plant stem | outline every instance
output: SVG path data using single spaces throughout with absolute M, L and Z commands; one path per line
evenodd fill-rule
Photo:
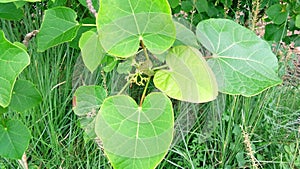
M 260 4 L 260 0 L 256 0 L 253 4 L 252 13 L 253 11 L 252 26 L 251 30 L 254 31 L 255 29 L 256 24 L 257 20 L 257 18 L 259 11 Z
M 89 11 L 96 17 L 97 17 L 97 12 L 94 7 L 91 0 L 86 0 Z
M 96 24 L 81 24 L 81 26 L 92 27 L 96 27 Z
M 161 69 L 166 68 L 169 66 L 167 65 L 164 65 L 160 66 L 152 68 L 153 71 Z
M 150 59 L 148 55 L 147 50 L 142 40 L 140 40 L 140 43 L 143 49 L 145 56 L 147 60 L 151 60 Z
M 118 94 L 119 95 L 123 93 L 126 88 L 127 88 L 131 81 L 132 80 L 128 80 L 126 84 L 124 86 L 120 91 Z
M 139 107 L 142 107 L 143 102 L 145 98 L 147 89 L 150 81 L 151 77 L 149 77 L 143 92 L 140 102 Z

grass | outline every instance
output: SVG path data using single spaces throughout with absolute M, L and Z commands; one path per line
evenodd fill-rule
M 235 96 L 219 95 L 217 100 L 207 104 L 193 104 L 174 101 L 174 108 L 177 119 L 175 136 L 172 147 L 166 157 L 158 167 L 160 169 L 187 168 L 191 169 L 230 168 L 278 168 L 283 169 L 300 167 L 300 150 L 299 146 L 300 138 L 300 90 L 288 85 L 273 87 L 258 95 L 250 98 Z M 111 168 L 101 149 L 93 142 L 85 143 L 83 132 L 78 125 L 78 119 L 72 111 L 72 100 L 74 89 L 74 72 L 86 71 L 75 66 L 80 55 L 79 51 L 71 48 L 66 44 L 60 45 L 42 53 L 37 53 L 35 38 L 30 44 L 28 50 L 31 57 L 31 64 L 22 74 L 20 78 L 32 81 L 40 91 L 43 97 L 43 102 L 36 108 L 22 114 L 11 114 L 24 122 L 30 129 L 32 136 L 29 147 L 26 152 L 28 164 L 31 168 Z M 12 41 L 21 41 L 25 34 L 39 28 L 41 21 L 40 16 L 31 17 L 32 12 L 37 14 L 42 7 L 38 7 L 33 11 L 27 7 L 25 19 L 20 22 L 10 22 L 1 20 L 2 26 L 7 38 Z M 121 89 L 124 82 L 123 77 L 115 73 L 106 74 L 108 90 L 110 94 L 114 94 Z M 0 168 L 22 168 L 20 161 L 0 158 Z M 88 75 L 87 84 L 102 83 L 101 75 Z M 119 82 L 114 84 L 112 80 Z

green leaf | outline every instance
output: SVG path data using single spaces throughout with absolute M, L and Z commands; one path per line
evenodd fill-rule
M 105 99 L 101 108 L 96 118 L 96 123 L 95 127 L 97 136 L 103 141 L 104 150 L 112 165 L 116 169 L 121 169 L 125 168 L 136 169 L 154 169 L 165 156 L 171 143 L 173 135 L 174 116 L 173 114 L 172 103 L 168 97 L 161 93 L 151 93 L 144 100 L 142 107 L 139 107 L 131 97 L 123 95 L 112 96 Z
M 268 8 L 268 10 L 266 12 L 268 16 L 269 17 L 270 17 L 275 24 L 279 25 L 285 22 L 288 16 L 288 12 L 283 8 L 285 8 L 284 6 L 279 4 L 275 4 Z
M 189 29 L 184 25 L 176 21 L 174 21 L 176 29 L 176 40 L 173 45 L 173 46 L 177 46 L 182 45 L 191 46 L 196 48 L 200 48 L 200 47 L 197 41 L 196 35 Z
M 18 47 L 26 51 L 27 49 L 27 47 L 22 43 L 18 42 L 14 42 L 13 45 Z
M 17 76 L 29 65 L 30 61 L 29 55 L 23 49 L 16 46 L 11 43 L 5 38 L 4 33 L 1 29 L 0 31 L 0 83 L 0 106 L 4 107 L 4 108 L 8 106 L 11 100 L 12 92 Z
M 79 46 L 81 50 L 83 61 L 85 65 L 91 72 L 92 73 L 95 71 L 100 64 L 102 60 L 105 55 L 105 53 L 99 41 L 97 33 L 93 31 L 88 31 L 84 33 L 83 33 L 81 37 L 79 42 Z
M 251 31 L 230 20 L 222 19 L 209 19 L 199 23 L 196 34 L 198 39 L 204 47 L 212 53 L 212 59 L 209 59 L 208 62 L 216 76 L 220 92 L 236 95 L 252 96 L 257 94 L 268 88 L 281 83 L 281 79 L 277 76 L 276 72 L 278 68 L 278 64 L 276 56 L 272 52 L 269 45 L 264 41 L 258 37 Z
M 23 80 L 17 80 L 14 87 L 13 92 L 12 98 L 11 102 L 9 106 L 12 110 L 19 112 L 23 112 L 38 105 L 42 100 L 42 97 L 38 90 L 35 87 L 31 82 Z
M 9 20 L 19 20 L 23 18 L 24 14 L 23 15 L 23 11 L 22 9 L 18 9 L 15 5 L 14 3 L 6 3 L 4 4 L 0 3 L 0 18 L 6 19 Z
M 104 88 L 100 86 L 80 86 L 76 91 L 74 95 L 76 100 L 75 105 L 73 109 L 74 113 L 79 116 L 90 116 L 91 112 L 93 114 L 96 114 L 100 108 L 101 105 L 104 99 L 106 98 L 107 94 Z
M 197 2 L 196 0 L 195 6 L 197 10 L 199 13 L 204 12 L 208 12 L 209 8 L 207 0 L 198 0 Z
M 65 42 L 68 42 L 74 39 L 80 26 L 76 19 L 77 16 L 75 11 L 69 8 L 65 7 L 56 7 L 45 11 L 45 14 L 43 22 L 41 26 L 40 31 L 37 36 L 38 50 L 40 52 L 42 52 L 49 48 Z
M 74 105 L 73 109 L 74 113 L 80 117 L 80 127 L 84 130 L 87 137 L 87 140 L 96 138 L 95 129 L 95 119 L 96 115 L 100 108 L 104 99 L 106 98 L 107 94 L 104 88 L 100 86 L 80 86 L 76 91 L 74 95 Z
M 190 1 L 192 0 L 188 0 L 186 1 L 182 1 L 181 3 L 181 7 L 183 11 L 188 12 L 192 11 L 193 9 L 193 5 L 194 7 L 193 2 Z
M 17 120 L 8 120 L 4 125 L 0 124 L 0 155 L 7 158 L 20 159 L 21 159 L 23 154 L 27 148 L 28 147 L 31 136 L 29 131 L 26 126 L 19 121 Z
M 183 46 L 178 46 L 171 49 L 166 58 L 166 62 L 170 69 L 171 70 L 160 70 L 155 74 L 154 79 L 154 83 L 156 87 L 168 95 L 169 97 L 183 101 L 198 103 L 207 102 L 215 99 L 218 94 L 218 90 L 216 80 L 213 73 L 207 64 L 201 53 L 196 49 L 191 47 Z
M 101 63 L 103 64 L 103 68 L 102 69 L 106 72 L 110 72 L 115 68 L 118 63 L 118 60 L 114 57 L 108 55 L 104 55 L 106 56 L 102 59 Z
M 70 42 L 69 43 L 70 47 L 77 49 L 81 49 L 79 47 L 79 41 L 82 35 L 82 34 L 95 28 L 95 26 L 82 26 L 78 29 L 76 37 Z M 81 20 L 80 22 L 81 26 L 82 24 L 86 24 L 95 25 L 95 18 L 85 18 Z
M 122 0 L 102 0 L 101 2 L 96 24 L 97 24 L 98 32 L 101 43 L 106 52 L 111 55 L 125 58 L 134 55 L 137 51 L 140 45 L 140 41 L 142 40 L 149 51 L 155 54 L 163 53 L 165 51 L 170 48 L 174 41 L 176 36 L 175 27 L 172 20 L 170 8 L 167 0 L 153 0 L 149 1 L 137 0 L 126 1 Z
M 285 36 L 287 32 L 287 30 L 284 25 L 285 24 L 281 25 L 271 24 L 267 24 L 265 27 L 265 31 L 264 38 L 265 40 L 270 41 L 278 42 L 282 40 Z

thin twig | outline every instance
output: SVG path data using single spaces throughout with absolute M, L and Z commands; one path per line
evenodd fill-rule
M 92 3 L 92 0 L 86 0 L 89 11 L 96 17 L 97 17 L 97 12 L 94 7 Z
M 39 30 L 33 30 L 33 31 L 25 35 L 24 40 L 22 41 L 25 46 L 28 47 L 29 41 L 39 33 Z
M 260 4 L 260 0 L 257 0 L 253 2 L 253 6 L 252 10 L 253 14 L 252 22 L 252 26 L 251 30 L 254 31 L 257 21 L 258 17 L 257 19 L 258 16 Z
M 26 153 L 24 153 L 21 160 L 18 160 L 18 161 L 21 165 L 23 168 L 24 169 L 28 169 L 28 166 Z

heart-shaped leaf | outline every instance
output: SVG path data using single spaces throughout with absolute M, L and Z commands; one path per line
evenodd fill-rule
M 198 24 L 196 33 L 198 39 L 205 48 L 212 52 L 212 59 L 209 59 L 208 62 L 216 76 L 219 88 L 219 91 L 230 94 L 248 96 L 252 96 L 257 94 L 270 87 L 281 83 L 281 80 L 276 73 L 278 66 L 277 58 L 272 52 L 269 45 L 264 41 L 258 37 L 251 31 L 230 20 L 222 19 L 210 19 L 201 22 Z
M 100 64 L 102 60 L 105 55 L 105 53 L 99 41 L 97 33 L 93 31 L 88 31 L 83 34 L 82 35 L 79 42 L 79 46 L 81 50 L 82 54 L 83 61 L 86 66 L 91 72 L 92 73 L 95 71 Z
M 20 112 L 23 112 L 39 104 L 42 100 L 41 94 L 39 92 L 31 82 L 23 80 L 17 80 L 14 87 L 13 92 L 11 103 L 9 106 L 12 110 Z
M 135 101 L 131 97 L 123 95 L 112 96 L 105 99 L 97 116 L 95 128 L 97 136 L 102 140 L 105 152 L 110 160 L 115 169 L 122 169 L 126 168 L 135 169 L 152 169 L 156 167 L 163 158 L 167 152 L 172 140 L 173 134 L 174 117 L 173 114 L 172 103 L 168 97 L 161 93 L 151 93 L 144 100 L 142 107 L 139 107 Z
M 95 119 L 96 115 L 100 108 L 104 99 L 106 98 L 107 94 L 104 88 L 100 86 L 80 86 L 76 91 L 74 95 L 73 102 L 74 106 L 73 109 L 74 113 L 80 117 L 80 122 L 81 128 L 83 128 L 89 140 L 90 139 L 94 139 L 96 135 L 95 132 L 95 126 L 94 128 Z
M 17 76 L 29 65 L 30 61 L 29 55 L 22 49 L 12 44 L 5 38 L 4 33 L 1 29 L 0 32 L 0 83 L 0 106 L 4 107 L 4 108 L 8 106 L 11 100 L 11 98 L 13 87 L 15 83 Z
M 176 36 L 175 29 L 171 16 L 171 11 L 167 0 L 132 0 L 128 1 L 120 0 L 100 0 L 100 8 L 97 19 L 97 25 L 100 41 L 105 51 L 114 56 L 125 57 L 129 57 L 136 53 L 140 45 L 141 39 L 149 51 L 156 54 L 158 53 L 162 53 L 172 46 Z
M 166 58 L 166 62 L 170 69 L 171 70 L 161 70 L 156 73 L 154 77 L 154 83 L 156 87 L 165 93 L 170 97 L 180 100 L 185 101 L 196 103 L 207 102 L 215 99 L 218 93 L 217 83 L 213 73 L 206 62 L 201 53 L 196 49 L 191 47 L 183 46 L 177 46 L 172 48 Z
M 45 11 L 45 14 L 43 22 L 41 26 L 40 31 L 37 36 L 38 47 L 38 51 L 42 52 L 49 48 L 65 42 L 68 42 L 74 39 L 80 26 L 76 19 L 77 16 L 75 11 L 69 8 L 65 7 L 56 7 Z
M 22 156 L 27 147 L 28 147 L 31 136 L 29 131 L 26 126 L 19 121 L 17 120 L 8 120 L 4 125 L 0 124 L 0 155 L 6 157 L 6 158 L 21 159 Z

